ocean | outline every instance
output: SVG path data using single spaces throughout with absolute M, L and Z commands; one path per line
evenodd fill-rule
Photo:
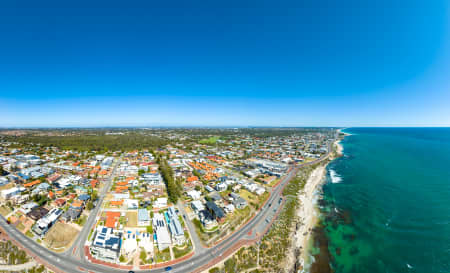
M 437 272 L 450 272 L 450 128 L 351 128 L 343 131 L 351 134 L 341 142 L 344 148 L 344 156 L 329 163 L 326 181 L 323 187 L 322 199 L 319 204 L 322 213 L 320 228 L 315 229 L 315 251 L 321 251 L 322 259 L 315 260 L 331 264 L 333 271 L 341 273 L 414 272 L 432 273 Z M 316 272 L 324 272 L 324 265 L 315 267 Z M 323 259 L 323 254 L 329 259 Z

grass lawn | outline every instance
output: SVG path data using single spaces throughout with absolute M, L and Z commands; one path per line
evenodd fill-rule
M 258 196 L 258 204 L 262 205 L 268 198 L 270 196 L 268 192 L 263 193 L 261 196 Z
M 175 259 L 179 258 L 183 256 L 184 256 L 192 251 L 192 246 L 190 242 L 189 240 L 187 244 L 186 243 L 182 246 L 178 247 L 177 246 L 172 248 L 174 255 Z
M 239 193 L 242 198 L 244 198 L 249 204 L 252 201 L 256 201 L 256 199 L 257 199 L 255 195 L 244 189 L 241 189 Z
M 215 137 L 211 137 L 207 139 L 203 139 L 198 142 L 201 144 L 207 144 L 212 145 L 216 143 L 218 139 L 219 140 L 220 138 L 216 136 Z
M 35 237 L 34 236 L 30 230 L 29 230 L 24 234 L 27 236 L 31 238 Z
M 171 249 L 167 248 L 161 251 L 156 247 L 155 248 L 155 252 L 156 261 L 157 263 L 164 262 L 171 260 L 170 250 Z
M 61 222 L 57 222 L 50 230 L 46 235 L 43 241 L 48 248 L 55 251 L 61 252 L 70 246 L 77 236 L 78 234 L 78 230 L 71 226 L 67 224 Z
M 317 160 L 317 158 L 305 158 L 305 160 L 301 163 L 306 163 L 311 162 Z
M 11 209 L 10 208 L 5 206 L 1 206 L 0 209 L 0 213 L 3 217 L 4 216 L 8 215 L 11 211 Z
M 88 236 L 88 240 L 90 241 L 93 233 L 95 231 L 91 229 L 91 230 Z
M 126 227 L 137 227 L 137 212 L 133 211 L 134 212 L 127 212 L 126 215 L 127 218 Z
M 24 231 L 25 227 L 22 223 L 20 223 L 15 227 L 22 232 Z
M 278 178 L 272 181 L 272 182 L 268 184 L 271 188 L 272 187 L 279 182 L 281 178 Z
M 83 225 L 85 224 L 87 220 L 87 216 L 86 215 L 82 215 L 79 219 L 76 220 L 76 223 L 81 226 L 85 226 Z

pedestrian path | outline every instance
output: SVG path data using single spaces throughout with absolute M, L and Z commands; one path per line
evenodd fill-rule
M 26 263 L 17 265 L 0 265 L 0 271 L 20 271 L 30 269 L 38 264 L 33 260 Z

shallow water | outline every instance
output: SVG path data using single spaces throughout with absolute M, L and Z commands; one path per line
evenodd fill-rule
M 328 167 L 327 182 L 323 188 L 323 199 L 320 203 L 322 214 L 322 228 L 317 228 L 315 248 L 323 250 L 324 244 L 329 252 L 329 260 L 323 259 L 322 263 L 330 263 L 335 272 L 371 272 L 450 272 L 450 128 L 352 128 L 345 131 L 353 134 L 342 141 L 344 148 L 344 156 L 332 162 Z

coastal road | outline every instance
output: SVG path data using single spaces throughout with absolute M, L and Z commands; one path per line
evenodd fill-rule
M 274 188 L 267 202 L 253 218 L 237 231 L 213 247 L 207 249 L 207 251 L 197 249 L 197 243 L 195 253 L 190 259 L 183 261 L 171 266 L 172 268 L 171 272 L 191 272 L 202 266 L 207 264 L 214 259 L 223 256 L 226 251 L 243 239 L 254 239 L 256 232 L 267 230 L 272 222 L 265 219 L 272 219 L 275 213 L 281 209 L 283 202 L 279 203 L 279 198 L 282 198 L 282 191 L 289 181 L 294 178 L 296 174 L 301 168 L 312 165 L 327 159 L 330 155 L 333 142 L 328 143 L 328 144 L 328 153 L 317 160 L 293 167 L 289 173 L 281 179 L 280 184 Z M 89 272 L 127 272 L 127 270 L 117 269 L 96 264 L 91 263 L 84 259 L 83 248 L 85 240 L 83 242 L 82 238 L 88 238 L 86 234 L 81 234 L 77 240 L 77 255 L 73 256 L 66 253 L 55 253 L 38 244 L 13 227 L 8 224 L 3 216 L 0 219 L 0 225 L 12 239 L 47 263 L 57 268 L 63 272 L 72 273 Z M 164 268 L 147 270 L 134 270 L 137 272 L 147 273 L 148 272 L 165 272 Z M 96 216 L 101 203 L 96 206 L 97 210 L 92 214 Z M 86 229 L 88 234 L 91 229 Z M 251 230 L 253 235 L 248 235 Z M 88 217 L 95 220 L 95 217 Z M 107 184 L 111 183 L 112 178 Z

